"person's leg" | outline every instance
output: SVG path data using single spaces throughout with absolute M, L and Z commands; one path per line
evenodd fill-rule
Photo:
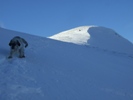
M 24 52 L 24 48 L 20 48 L 19 51 L 19 56 L 20 58 L 24 58 L 25 57 Z
M 10 53 L 8 58 L 12 58 L 14 51 L 15 50 L 10 49 Z

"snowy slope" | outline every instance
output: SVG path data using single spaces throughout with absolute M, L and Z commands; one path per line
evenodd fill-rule
M 0 28 L 0 41 L 1 39 L 0 46 L 0 100 L 133 100 L 133 85 L 132 87 L 133 81 L 133 56 L 129 53 L 115 52 L 111 50 L 106 50 L 102 48 L 97 48 L 92 46 L 86 45 L 79 45 L 57 41 L 46 38 L 35 36 L 24 33 L 17 32 Z M 26 54 L 26 58 L 22 59 L 15 57 L 12 59 L 6 59 L 9 53 L 9 48 L 8 43 L 12 37 L 18 35 L 24 38 L 28 41 L 29 45 L 25 52 Z M 125 46 L 129 42 L 123 42 Z
M 49 38 L 62 41 L 67 42 L 78 44 L 87 44 L 87 43 L 90 38 L 90 34 L 88 34 L 88 29 L 92 26 L 85 26 L 81 27 L 75 28 L 59 33 L 54 35 L 49 37 Z
M 79 27 L 65 31 L 57 34 L 50 37 L 49 38 L 61 41 L 73 43 L 78 44 L 91 45 L 89 46 L 103 49 L 108 50 L 115 51 L 123 53 L 126 53 L 133 54 L 133 48 L 132 43 L 131 43 L 119 35 L 114 31 L 111 29 L 103 27 L 93 26 L 81 26 L 83 27 Z

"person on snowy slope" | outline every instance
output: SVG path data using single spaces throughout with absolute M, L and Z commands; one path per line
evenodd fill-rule
M 20 58 L 24 58 L 25 57 L 24 53 L 24 49 L 28 46 L 28 44 L 26 40 L 18 36 L 15 36 L 14 38 L 10 40 L 9 44 L 10 48 L 10 54 L 8 58 L 12 58 L 12 57 L 14 53 L 18 53 Z

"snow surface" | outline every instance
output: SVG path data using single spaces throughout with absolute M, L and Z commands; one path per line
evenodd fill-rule
M 62 41 L 67 42 L 78 44 L 87 44 L 88 39 L 90 39 L 90 34 L 88 34 L 88 28 L 92 27 L 90 26 L 91 27 L 85 26 L 84 27 L 80 27 L 65 31 L 54 35 L 49 37 L 49 38 Z
M 96 47 L 107 50 L 115 51 L 123 53 L 128 53 L 133 54 L 133 48 L 132 43 L 128 43 L 130 42 L 128 41 L 122 37 L 114 31 L 111 29 L 103 27 L 93 26 L 81 26 L 83 27 L 79 27 L 65 31 L 54 35 L 49 37 L 49 38 L 61 41 L 73 43 L 83 45 L 89 45 L 95 47 Z M 126 46 L 125 44 L 126 42 Z
M 115 35 L 109 32 L 105 28 L 99 27 L 93 27 L 90 31 L 95 34 L 89 36 L 86 34 L 86 38 L 90 38 L 90 45 L 81 45 L 53 40 L 48 38 L 30 35 L 25 33 L 17 32 L 1 28 L 0 29 L 0 88 L 0 100 L 133 100 L 133 56 L 131 51 L 133 51 L 133 45 L 129 42 L 123 38 L 119 36 L 117 36 L 118 41 L 115 40 Z M 25 50 L 26 58 L 22 59 L 16 56 L 12 59 L 7 59 L 9 52 L 9 48 L 8 44 L 10 39 L 15 36 L 20 36 L 24 38 L 28 41 L 29 45 Z M 103 34 L 103 30 L 109 34 L 109 37 L 104 36 L 104 37 L 97 35 L 95 31 L 99 31 Z M 122 49 L 123 48 L 122 52 L 113 45 L 119 43 L 119 42 L 123 43 L 117 46 Z M 99 39 L 102 38 L 101 42 L 105 46 L 101 46 L 97 39 Z M 82 31 L 87 31 L 84 26 Z M 85 41 L 84 39 L 80 41 Z M 108 40 L 106 42 L 103 40 Z M 100 30 L 102 29 L 102 33 Z M 92 40 L 91 40 L 91 36 L 92 36 Z

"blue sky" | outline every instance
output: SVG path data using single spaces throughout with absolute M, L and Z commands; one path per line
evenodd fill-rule
M 81 26 L 92 25 L 102 26 L 110 28 L 114 30 L 119 34 L 126 38 L 133 43 L 133 0 L 0 0 L 0 26 L 5 28 L 22 32 L 24 32 L 36 35 L 47 37 L 58 33 L 69 29 Z

